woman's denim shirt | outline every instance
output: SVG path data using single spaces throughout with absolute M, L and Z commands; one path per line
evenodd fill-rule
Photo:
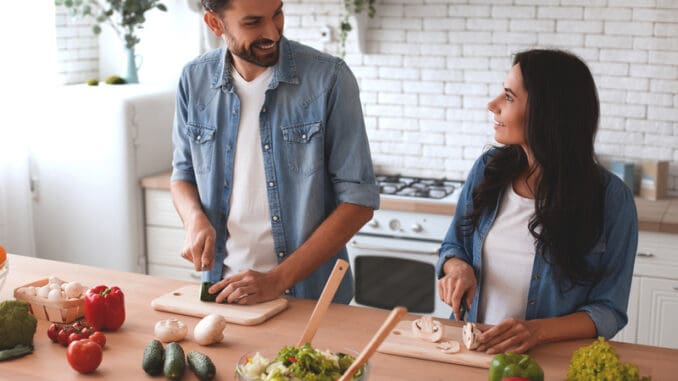
M 256 176 L 265 175 L 274 244 L 279 263 L 283 261 L 303 243 L 340 203 L 351 203 L 378 209 L 379 195 L 374 175 L 359 96 L 359 90 L 354 76 L 342 60 L 283 38 L 280 43 L 280 55 L 260 113 L 261 147 L 250 147 L 263 150 L 264 174 L 252 173 Z M 225 248 L 235 149 L 241 106 L 232 82 L 230 56 L 224 48 L 207 53 L 184 66 L 178 89 L 173 136 L 174 149 L 172 181 L 181 180 L 196 184 L 203 209 L 216 230 L 215 263 L 221 263 L 227 254 Z M 304 298 L 319 297 L 337 258 L 347 259 L 346 249 L 342 248 L 333 259 L 322 265 L 310 275 L 285 292 L 289 295 Z M 335 297 L 336 302 L 348 303 L 353 295 L 352 275 L 344 277 Z M 214 266 L 210 272 L 210 281 L 221 280 L 223 266 Z
M 586 312 L 594 322 L 599 336 L 610 338 L 626 325 L 628 319 L 626 314 L 637 247 L 638 229 L 636 208 L 632 193 L 621 180 L 605 171 L 606 184 L 604 214 L 604 233 L 586 259 L 588 265 L 604 271 L 607 275 L 595 284 L 586 286 L 560 287 L 556 281 L 550 264 L 540 255 L 535 255 L 532 272 L 525 319 L 529 320 L 543 318 L 558 317 L 580 311 Z M 472 265 L 478 282 L 472 307 L 468 314 L 468 321 L 476 322 L 480 295 L 483 291 L 482 266 L 482 247 L 487 234 L 495 219 L 503 195 L 499 195 L 496 206 L 483 214 L 476 229 L 468 236 L 458 235 L 455 227 L 472 208 L 472 191 L 482 180 L 486 163 L 496 151 L 493 149 L 482 155 L 473 166 L 460 196 L 452 222 L 439 252 L 437 270 L 439 278 L 443 276 L 442 266 L 448 258 L 459 258 Z

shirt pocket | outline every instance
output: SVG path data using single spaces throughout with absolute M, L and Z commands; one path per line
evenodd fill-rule
M 215 135 L 216 129 L 212 127 L 209 127 L 196 124 L 188 124 L 187 127 L 186 134 L 189 140 L 191 149 L 194 170 L 198 173 L 205 173 L 211 170 L 212 160 L 213 162 Z
M 306 123 L 284 126 L 282 128 L 283 139 L 285 143 L 284 148 L 288 163 L 292 171 L 301 173 L 305 176 L 310 176 L 322 168 L 324 161 L 324 150 L 323 127 L 321 122 Z

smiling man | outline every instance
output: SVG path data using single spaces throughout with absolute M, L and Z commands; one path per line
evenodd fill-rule
M 375 182 L 356 80 L 342 60 L 289 40 L 283 36 L 284 16 L 281 0 L 201 0 L 205 11 L 204 20 L 214 34 L 225 41 L 227 47 L 209 52 L 185 65 L 178 88 L 175 122 L 173 130 L 174 156 L 171 188 L 174 204 L 184 223 L 186 235 L 182 257 L 194 264 L 196 270 L 209 269 L 207 281 L 216 282 L 209 291 L 217 294 L 217 302 L 251 304 L 271 300 L 283 294 L 304 298 L 318 298 L 337 258 L 347 259 L 345 243 L 371 217 L 380 200 Z M 351 275 L 344 277 L 335 297 L 334 302 L 348 303 L 353 295 Z

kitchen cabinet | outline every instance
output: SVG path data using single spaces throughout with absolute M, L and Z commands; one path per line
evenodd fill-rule
M 169 190 L 145 188 L 145 212 L 146 220 L 145 227 L 147 251 L 148 274 L 161 277 L 190 281 L 200 281 L 200 274 L 194 270 L 192 265 L 180 256 L 184 240 L 184 231 L 182 222 L 172 203 Z
M 613 339 L 626 342 L 674 348 L 678 348 L 678 327 L 674 324 L 678 317 L 678 254 L 675 249 L 678 245 L 678 234 L 674 234 L 640 231 L 639 235 L 638 252 L 634 270 L 634 274 L 628 309 L 629 324 Z

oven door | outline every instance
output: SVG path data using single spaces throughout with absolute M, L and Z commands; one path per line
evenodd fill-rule
M 381 237 L 358 234 L 348 243 L 348 252 L 355 279 L 355 294 L 352 304 L 386 309 L 391 309 L 397 306 L 406 306 L 410 312 L 444 318 L 450 318 L 452 309 L 438 297 L 435 267 L 438 259 L 437 252 L 440 246 L 440 242 L 426 241 L 388 237 Z

